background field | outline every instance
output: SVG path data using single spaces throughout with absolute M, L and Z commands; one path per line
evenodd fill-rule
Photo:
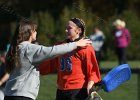
M 138 100 L 138 79 L 137 81 L 138 75 L 136 74 L 132 74 L 132 75 L 131 79 L 127 82 L 123 84 L 119 87 L 113 91 L 109 93 L 105 93 L 104 91 L 100 91 L 99 93 L 104 100 L 124 100 L 122 99 L 129 100 Z M 41 85 L 39 93 L 37 100 L 55 100 L 56 83 L 56 74 L 51 74 L 53 75 L 41 76 Z M 102 69 L 103 68 L 111 68 L 116 66 L 117 64 L 117 62 L 101 62 Z M 129 61 L 128 63 L 130 64 L 131 68 L 138 68 L 140 64 L 138 61 Z M 102 77 L 104 76 L 103 74 Z

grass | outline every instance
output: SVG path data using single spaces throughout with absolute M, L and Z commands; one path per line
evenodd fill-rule
M 130 80 L 121 85 L 116 89 L 113 91 L 109 93 L 104 92 L 103 90 L 99 92 L 99 93 L 103 99 L 104 100 L 124 100 L 122 99 L 129 100 L 138 100 L 138 79 L 137 81 L 138 75 L 134 74 L 132 74 L 132 76 Z M 41 84 L 39 94 L 37 100 L 55 100 L 56 89 L 57 85 L 56 87 L 56 81 L 57 79 L 56 74 L 52 74 L 54 75 L 41 76 Z M 112 68 L 116 66 L 117 64 L 117 62 L 101 62 L 102 69 L 103 68 Z M 140 65 L 138 61 L 134 61 L 132 62 L 130 61 L 128 62 L 132 69 L 133 68 L 139 67 L 139 65 Z M 102 77 L 104 76 L 103 74 Z
M 101 67 L 104 68 L 112 68 L 118 65 L 118 62 L 114 61 L 102 61 L 101 63 Z M 131 68 L 140 68 L 140 61 L 128 61 L 128 65 L 129 64 Z

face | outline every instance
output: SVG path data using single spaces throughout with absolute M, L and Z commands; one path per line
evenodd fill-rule
M 37 32 L 35 31 L 33 31 L 31 35 L 32 42 L 33 41 L 37 40 L 36 39 Z
M 99 30 L 96 26 L 94 30 L 95 33 L 99 31 Z
M 78 27 L 76 24 L 71 21 L 69 21 L 66 27 L 66 31 L 65 29 L 66 33 L 66 35 L 68 39 L 73 40 L 77 39 L 78 38 L 80 33 L 81 33 L 81 29 L 79 28 Z
M 122 27 L 120 25 L 116 25 L 116 29 L 120 30 Z

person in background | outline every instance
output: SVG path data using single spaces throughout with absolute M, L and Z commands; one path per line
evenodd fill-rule
M 4 90 L 7 79 L 8 81 L 9 75 L 9 74 L 5 72 L 5 63 L 6 51 L 1 51 L 0 54 L 0 63 L 1 61 L 0 70 L 0 100 L 4 100 Z
M 102 32 L 99 26 L 97 26 L 94 28 L 94 32 L 90 35 L 90 38 L 92 42 L 92 46 L 93 46 L 95 51 L 96 57 L 99 67 L 100 67 L 101 53 L 102 48 L 104 43 L 105 37 L 104 33 Z
M 100 81 L 100 73 L 97 61 L 95 55 L 94 48 L 91 46 L 93 45 L 90 45 L 86 47 L 80 47 L 73 51 L 66 54 L 42 63 L 39 68 L 40 68 L 40 73 L 43 75 L 48 74 L 50 69 L 48 68 L 53 68 L 57 69 L 57 85 L 56 100 L 85 100 L 92 91 L 94 84 Z M 75 42 L 81 39 L 86 37 L 85 34 L 85 24 L 83 20 L 79 18 L 73 18 L 69 20 L 66 26 L 66 39 L 63 41 L 59 42 L 59 44 L 63 44 L 73 42 Z
M 115 38 L 116 51 L 118 58 L 119 65 L 122 64 L 128 63 L 127 62 L 127 51 L 126 50 L 128 46 L 129 45 L 131 40 L 131 36 L 129 30 L 124 26 L 126 25 L 125 22 L 119 19 L 116 19 L 113 23 L 113 24 L 115 27 L 114 31 L 113 29 L 113 34 Z

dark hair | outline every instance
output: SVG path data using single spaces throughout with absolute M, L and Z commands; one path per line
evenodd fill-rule
M 85 35 L 85 23 L 82 19 L 78 18 L 73 18 L 69 20 L 73 22 L 79 27 L 79 29 L 80 27 L 82 32 L 80 34 L 80 38 L 84 37 Z
M 37 25 L 31 21 L 27 20 L 21 20 L 17 26 L 15 32 L 14 36 L 11 42 L 10 47 L 7 54 L 6 59 L 6 71 L 11 72 L 15 67 L 19 67 L 19 59 L 18 48 L 19 50 L 18 46 L 21 42 L 26 41 L 28 41 L 31 35 L 31 33 L 37 29 Z

